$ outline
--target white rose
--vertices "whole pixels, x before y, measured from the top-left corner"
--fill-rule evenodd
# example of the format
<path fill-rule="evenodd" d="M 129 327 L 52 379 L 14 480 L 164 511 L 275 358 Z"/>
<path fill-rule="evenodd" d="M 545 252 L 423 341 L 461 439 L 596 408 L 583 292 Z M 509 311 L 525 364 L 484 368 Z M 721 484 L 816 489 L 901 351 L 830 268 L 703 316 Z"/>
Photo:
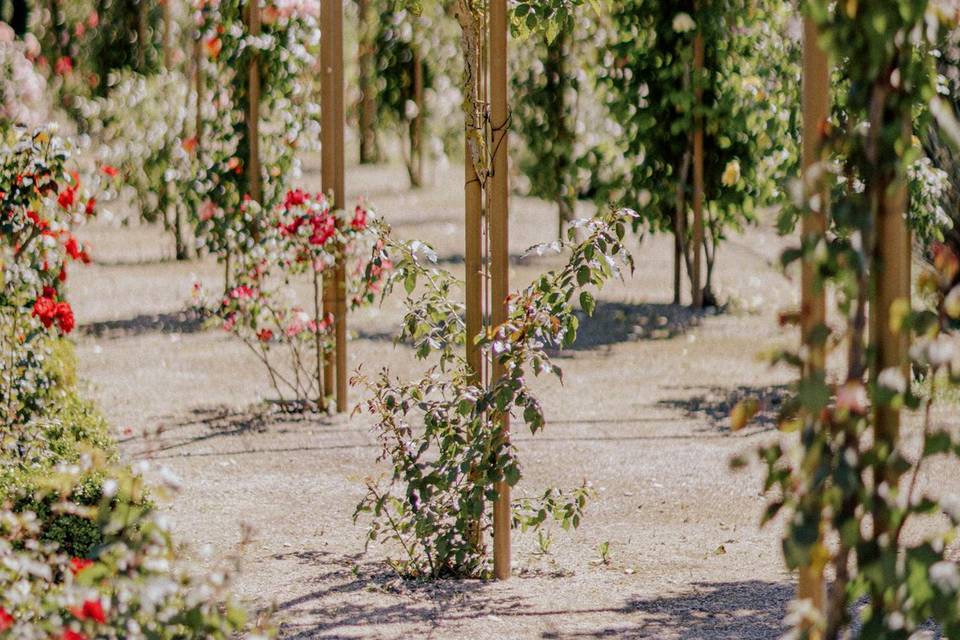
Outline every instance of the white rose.
<path fill-rule="evenodd" d="M 880 387 L 899 393 L 905 393 L 907 386 L 907 382 L 903 373 L 899 368 L 891 367 L 883 370 L 878 376 L 877 381 Z"/>
<path fill-rule="evenodd" d="M 672 25 L 673 30 L 679 33 L 683 33 L 691 31 L 696 28 L 696 23 L 689 14 L 683 12 L 678 14 L 674 17 Z"/>

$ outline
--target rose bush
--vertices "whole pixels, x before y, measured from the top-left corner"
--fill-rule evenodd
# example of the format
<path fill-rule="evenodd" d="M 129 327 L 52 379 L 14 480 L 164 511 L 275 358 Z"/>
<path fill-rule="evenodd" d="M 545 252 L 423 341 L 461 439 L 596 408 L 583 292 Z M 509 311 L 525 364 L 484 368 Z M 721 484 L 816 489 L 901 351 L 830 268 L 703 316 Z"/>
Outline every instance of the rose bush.
<path fill-rule="evenodd" d="M 330 390 L 324 388 L 323 367 L 334 345 L 333 318 L 323 309 L 323 280 L 341 259 L 352 265 L 346 294 L 350 309 L 371 302 L 388 265 L 372 268 L 360 257 L 368 256 L 376 238 L 370 226 L 374 220 L 374 213 L 361 203 L 347 216 L 343 210 L 333 211 L 323 194 L 313 194 L 297 189 L 287 193 L 282 204 L 269 211 L 263 211 L 251 201 L 248 206 L 255 207 L 264 227 L 259 243 L 243 258 L 236 271 L 234 284 L 215 305 L 205 302 L 201 285 L 196 286 L 198 302 L 205 313 L 212 314 L 223 328 L 243 341 L 267 369 L 271 384 L 281 403 L 293 408 L 325 410 Z"/>
<path fill-rule="evenodd" d="M 95 214 L 96 200 L 85 191 L 77 174 L 66 169 L 69 153 L 65 144 L 48 129 L 28 130 L 22 127 L 12 127 L 0 133 L 0 258 L 4 286 L 0 294 L 0 343 L 4 357 L 0 361 L 0 426 L 25 425 L 43 409 L 45 390 L 50 386 L 42 365 L 48 353 L 48 337 L 69 334 L 75 326 L 75 317 L 64 292 L 71 264 L 90 262 L 88 250 L 74 235 L 73 230 Z"/>

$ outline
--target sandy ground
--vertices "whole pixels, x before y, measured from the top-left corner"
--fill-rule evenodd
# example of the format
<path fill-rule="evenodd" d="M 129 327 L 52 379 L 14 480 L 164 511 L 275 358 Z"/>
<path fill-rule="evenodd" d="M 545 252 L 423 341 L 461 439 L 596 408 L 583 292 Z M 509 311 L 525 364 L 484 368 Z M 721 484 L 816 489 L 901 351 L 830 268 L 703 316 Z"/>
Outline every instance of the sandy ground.
<path fill-rule="evenodd" d="M 179 536 L 195 550 L 209 545 L 216 556 L 232 553 L 241 537 L 242 524 L 253 526 L 254 541 L 242 549 L 243 569 L 235 590 L 254 607 L 274 607 L 282 636 L 289 638 L 731 638 L 776 638 L 794 585 L 779 556 L 779 527 L 757 528 L 763 504 L 758 466 L 736 473 L 727 470 L 731 455 L 750 451 L 772 435 L 769 419 L 734 435 L 728 431 L 728 411 L 738 396 L 760 394 L 774 411 L 789 373 L 769 369 L 758 353 L 795 338 L 777 329 L 776 311 L 796 301 L 797 283 L 788 281 L 774 266 L 783 241 L 764 227 L 734 238 L 723 248 L 717 279 L 720 298 L 729 302 L 728 313 L 698 317 L 670 305 L 670 244 L 665 238 L 645 242 L 635 250 L 636 276 L 603 292 L 596 318 L 584 324 L 580 346 L 563 356 L 565 387 L 549 380 L 537 384 L 548 411 L 548 428 L 543 435 L 516 434 L 526 471 L 519 492 L 533 494 L 547 486 L 571 487 L 589 479 L 598 492 L 579 531 L 555 531 L 548 555 L 539 554 L 534 536 L 517 534 L 513 579 L 507 582 L 452 581 L 413 583 L 397 579 L 382 560 L 392 550 L 374 546 L 364 554 L 364 522 L 354 525 L 352 515 L 366 476 L 379 473 L 368 417 L 288 420 L 250 408 L 271 395 L 264 372 L 243 347 L 221 331 L 205 331 L 183 312 L 195 276 L 217 289 L 221 270 L 211 261 L 171 263 L 172 244 L 154 229 L 100 225 L 86 229 L 99 263 L 75 274 L 72 292 L 82 327 L 78 341 L 84 379 L 115 426 L 127 459 L 155 458 L 182 478 L 183 490 L 165 507 Z M 367 196 L 401 235 L 429 240 L 455 265 L 462 254 L 462 170 L 440 171 L 432 188 L 407 192 L 402 168 L 350 168 L 347 189 Z M 351 316 L 350 366 L 389 366 L 399 373 L 412 366 L 409 349 L 391 345 L 399 307 L 390 304 Z M 512 251 L 517 255 L 534 242 L 552 240 L 557 231 L 551 206 L 519 197 L 514 201 Z M 518 286 L 555 262 L 516 261 L 511 278 Z M 609 564 L 601 563 L 597 546 L 609 541 Z M 309 173 L 305 182 L 314 189 L 320 177 Z"/>

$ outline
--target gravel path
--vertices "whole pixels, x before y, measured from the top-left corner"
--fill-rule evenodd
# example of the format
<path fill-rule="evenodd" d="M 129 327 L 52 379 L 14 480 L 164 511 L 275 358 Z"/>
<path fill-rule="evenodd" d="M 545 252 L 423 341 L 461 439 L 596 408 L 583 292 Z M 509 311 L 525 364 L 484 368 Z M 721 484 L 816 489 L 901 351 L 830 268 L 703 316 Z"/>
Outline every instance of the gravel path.
<path fill-rule="evenodd" d="M 351 521 L 366 476 L 384 471 L 373 466 L 376 452 L 367 417 L 296 420 L 264 414 L 255 404 L 270 393 L 263 372 L 245 349 L 220 331 L 206 331 L 182 312 L 195 276 L 216 287 L 221 270 L 211 260 L 182 264 L 169 261 L 171 243 L 153 229 L 100 226 L 86 230 L 100 263 L 78 273 L 73 283 L 83 375 L 119 433 L 126 459 L 153 458 L 171 468 L 183 480 L 183 489 L 166 508 L 180 537 L 197 550 L 209 544 L 216 556 L 234 552 L 245 524 L 254 528 L 253 542 L 242 548 L 243 570 L 235 588 L 255 606 L 274 607 L 284 638 L 709 638 L 777 638 L 793 585 L 780 560 L 777 524 L 760 531 L 760 468 L 730 473 L 728 460 L 773 436 L 769 421 L 731 435 L 726 415 L 738 395 L 761 394 L 774 411 L 788 374 L 770 369 L 756 354 L 796 337 L 778 333 L 776 311 L 796 301 L 795 288 L 773 266 L 783 242 L 769 229 L 751 230 L 722 249 L 717 292 L 731 303 L 729 313 L 699 317 L 669 305 L 671 247 L 667 239 L 648 241 L 636 250 L 636 276 L 603 292 L 596 318 L 584 324 L 580 346 L 562 357 L 566 384 L 540 383 L 549 423 L 543 436 L 516 435 L 527 474 L 519 491 L 532 494 L 549 485 L 569 487 L 588 479 L 598 491 L 581 528 L 571 534 L 555 531 L 548 555 L 539 554 L 534 536 L 516 534 L 515 578 L 503 584 L 453 580 L 424 584 L 399 581 L 382 561 L 389 550 L 373 546 L 364 554 L 364 526 Z M 462 254 L 462 169 L 441 170 L 433 187 L 414 194 L 403 189 L 403 170 L 390 167 L 348 171 L 350 192 L 365 193 L 400 234 L 430 240 L 453 265 Z M 351 318 L 350 364 L 386 364 L 400 372 L 412 365 L 410 350 L 390 343 L 399 308 L 389 306 L 363 311 Z M 513 253 L 556 235 L 553 210 L 539 201 L 515 199 Z M 511 279 L 519 285 L 554 263 L 517 261 Z M 609 541 L 609 564 L 601 563 L 597 547 Z M 310 173 L 307 184 L 315 189 L 320 177 Z"/>

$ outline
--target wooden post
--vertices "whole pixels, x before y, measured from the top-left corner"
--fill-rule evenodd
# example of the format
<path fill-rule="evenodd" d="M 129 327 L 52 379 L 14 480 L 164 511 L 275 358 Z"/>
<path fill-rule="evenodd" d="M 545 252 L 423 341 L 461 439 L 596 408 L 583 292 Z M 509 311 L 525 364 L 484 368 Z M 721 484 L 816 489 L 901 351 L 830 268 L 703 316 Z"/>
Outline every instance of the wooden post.
<path fill-rule="evenodd" d="M 260 77 L 259 52 L 253 52 L 250 58 L 248 73 L 247 113 L 248 143 L 249 156 L 247 166 L 248 191 L 253 200 L 262 204 L 262 180 L 259 149 Z M 248 0 L 247 11 L 248 31 L 251 36 L 256 37 L 261 34 L 261 26 L 259 4 L 257 0 Z"/>
<path fill-rule="evenodd" d="M 360 164 L 372 164 L 378 162 L 380 158 L 375 122 L 377 108 L 374 65 L 375 61 L 375 37 L 370 0 L 358 0 L 359 35 L 358 56 L 360 101 L 359 110 L 359 120 Z"/>
<path fill-rule="evenodd" d="M 167 71 L 172 70 L 173 64 L 172 30 L 173 22 L 173 14 L 172 7 L 174 0 L 161 0 L 163 4 L 163 20 L 164 24 L 163 31 L 163 52 L 164 66 Z"/>
<path fill-rule="evenodd" d="M 702 115 L 698 114 L 694 117 L 693 150 L 693 235 L 691 280 L 692 280 L 692 307 L 700 310 L 703 306 L 702 259 L 704 239 L 704 221 L 703 217 L 704 195 L 704 125 Z M 697 32 L 694 39 L 693 64 L 693 82 L 695 97 L 695 109 L 699 110 L 703 100 L 702 75 L 704 64 L 704 42 L 698 13 Z M 698 5 L 694 3 L 695 11 Z"/>
<path fill-rule="evenodd" d="M 816 26 L 809 17 L 804 22 L 802 100 L 803 130 L 803 143 L 802 156 L 804 195 L 806 202 L 815 204 L 806 210 L 801 222 L 803 242 L 816 243 L 823 241 L 827 226 L 829 192 L 822 187 L 822 181 L 817 179 L 823 172 L 815 168 L 821 163 L 823 136 L 830 109 L 830 71 L 828 57 L 819 45 Z M 807 373 L 823 372 L 826 364 L 825 347 L 814 340 L 815 331 L 826 322 L 825 292 L 816 282 L 816 266 L 813 258 L 805 257 L 802 266 L 801 321 L 801 340 L 809 351 L 812 371 Z M 812 564 L 801 568 L 799 574 L 798 598 L 809 600 L 816 611 L 822 611 L 825 599 L 823 562 L 815 559 Z M 819 640 L 823 637 L 818 629 L 808 629 L 810 640 Z"/>
<path fill-rule="evenodd" d="M 874 379 L 884 370 L 890 368 L 900 369 L 906 381 L 910 381 L 909 346 L 909 332 L 891 326 L 894 307 L 901 304 L 911 304 L 911 263 L 912 253 L 911 234 L 907 223 L 908 187 L 905 175 L 897 175 L 894 182 L 880 193 L 876 221 L 876 240 L 873 267 L 876 271 L 874 276 L 875 298 L 872 302 L 871 317 L 871 343 L 875 351 L 875 362 Z M 887 407 L 877 409 L 876 422 L 876 438 L 883 438 L 892 444 L 899 439 L 900 411 Z M 908 113 L 903 116 L 903 145 L 909 146 L 912 133 L 912 116 Z"/>
<path fill-rule="evenodd" d="M 323 0 L 321 8 L 321 60 L 322 74 L 321 97 L 322 139 L 322 190 L 332 198 L 335 209 L 343 209 L 345 204 L 344 133 L 343 16 L 342 0 Z M 333 358 L 327 361 L 324 372 L 325 386 L 328 391 L 335 389 L 337 412 L 342 413 L 347 410 L 347 368 L 346 349 L 347 327 L 346 300 L 346 268 L 343 260 L 339 260 L 332 274 L 325 277 L 324 310 L 334 316 L 335 336 L 335 349 Z"/>
<path fill-rule="evenodd" d="M 203 33 L 197 33 L 194 49 L 194 59 L 195 89 L 196 101 L 194 134 L 196 141 L 196 150 L 198 161 L 200 157 L 203 140 L 203 120 L 202 107 L 204 99 L 203 53 Z"/>
<path fill-rule="evenodd" d="M 149 9 L 147 5 L 149 0 L 139 0 L 137 18 L 137 68 L 141 73 L 145 73 L 147 45 L 148 17 Z"/>
<path fill-rule="evenodd" d="M 493 130 L 491 138 L 492 172 L 488 206 L 490 237 L 491 321 L 494 327 L 506 322 L 508 314 L 509 278 L 509 212 L 508 133 L 509 121 L 508 98 L 507 44 L 508 24 L 507 0 L 490 0 L 489 28 L 491 125 Z M 505 481 L 497 485 L 497 498 L 494 505 L 494 575 L 499 580 L 509 579 L 511 572 L 511 510 L 510 487 Z M 507 441 L 510 436 L 509 415 L 504 415 L 501 426 L 502 436 Z M 498 380 L 505 372 L 495 359 L 492 369 L 492 380 Z"/>

